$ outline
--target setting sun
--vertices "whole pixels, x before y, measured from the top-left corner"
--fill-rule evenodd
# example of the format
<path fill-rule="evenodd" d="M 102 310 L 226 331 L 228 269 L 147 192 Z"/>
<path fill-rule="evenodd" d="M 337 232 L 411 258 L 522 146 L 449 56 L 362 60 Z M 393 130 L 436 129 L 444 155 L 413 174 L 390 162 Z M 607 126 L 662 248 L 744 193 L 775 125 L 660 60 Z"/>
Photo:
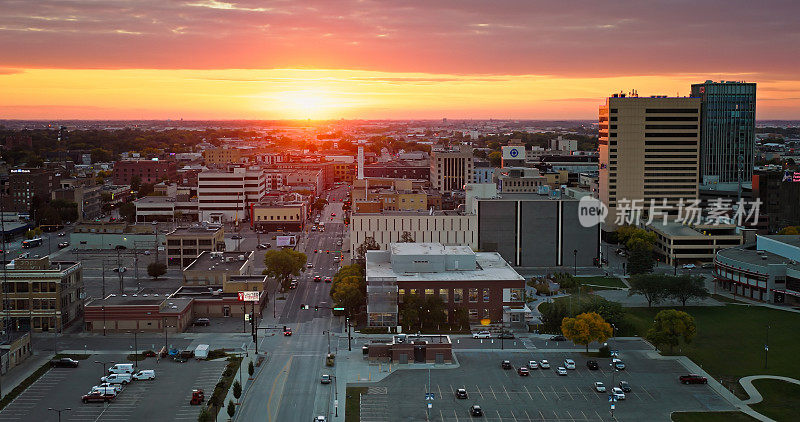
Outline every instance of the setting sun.
<path fill-rule="evenodd" d="M 324 91 L 318 90 L 300 90 L 298 91 L 288 91 L 278 92 L 270 95 L 276 103 L 270 104 L 270 108 L 274 110 L 279 110 L 282 118 L 297 119 L 327 119 L 339 117 L 336 112 L 340 115 L 343 107 L 341 103 Z"/>

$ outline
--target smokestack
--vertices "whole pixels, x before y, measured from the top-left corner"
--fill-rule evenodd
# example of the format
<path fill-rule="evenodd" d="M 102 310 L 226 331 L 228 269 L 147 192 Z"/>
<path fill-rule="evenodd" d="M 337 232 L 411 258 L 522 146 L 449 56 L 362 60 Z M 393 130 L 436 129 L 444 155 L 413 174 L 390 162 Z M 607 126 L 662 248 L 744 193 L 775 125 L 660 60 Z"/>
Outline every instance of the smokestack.
<path fill-rule="evenodd" d="M 357 177 L 360 181 L 364 179 L 364 173 L 363 169 L 364 165 L 364 147 L 359 145 L 358 150 L 358 162 Z"/>

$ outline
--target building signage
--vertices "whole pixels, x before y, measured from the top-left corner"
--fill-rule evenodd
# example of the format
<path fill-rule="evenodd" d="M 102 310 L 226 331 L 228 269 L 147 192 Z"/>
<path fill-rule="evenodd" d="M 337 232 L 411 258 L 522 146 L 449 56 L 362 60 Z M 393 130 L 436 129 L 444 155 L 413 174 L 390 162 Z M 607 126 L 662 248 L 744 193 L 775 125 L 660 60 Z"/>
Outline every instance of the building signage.
<path fill-rule="evenodd" d="M 238 292 L 238 301 L 253 302 L 258 302 L 259 300 L 260 295 L 258 291 L 245 291 L 241 292 Z"/>

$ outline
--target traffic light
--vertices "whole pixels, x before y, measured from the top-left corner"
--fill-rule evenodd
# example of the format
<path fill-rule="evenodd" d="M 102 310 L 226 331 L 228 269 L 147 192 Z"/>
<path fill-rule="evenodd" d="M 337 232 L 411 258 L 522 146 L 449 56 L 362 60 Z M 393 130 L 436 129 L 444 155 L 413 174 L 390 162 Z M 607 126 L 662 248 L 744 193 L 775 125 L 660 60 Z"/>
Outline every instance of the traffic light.
<path fill-rule="evenodd" d="M 307 310 L 309 309 L 309 305 L 301 304 L 300 307 L 301 310 Z"/>
<path fill-rule="evenodd" d="M 318 311 L 318 305 L 315 305 L 314 308 L 315 311 Z"/>

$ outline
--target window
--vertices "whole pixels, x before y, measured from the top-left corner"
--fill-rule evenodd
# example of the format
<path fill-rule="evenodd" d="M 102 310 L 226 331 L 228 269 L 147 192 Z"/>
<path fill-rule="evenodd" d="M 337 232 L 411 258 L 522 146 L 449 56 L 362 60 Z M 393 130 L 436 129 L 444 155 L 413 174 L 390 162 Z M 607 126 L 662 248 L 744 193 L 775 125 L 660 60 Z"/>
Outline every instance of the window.
<path fill-rule="evenodd" d="M 523 292 L 525 291 L 522 289 L 511 289 L 510 292 L 510 297 L 512 301 L 522 301 L 524 296 Z"/>
<path fill-rule="evenodd" d="M 439 293 L 441 300 L 442 298 L 443 303 L 448 303 L 449 301 L 449 296 L 448 289 L 439 289 Z"/>
<path fill-rule="evenodd" d="M 490 313 L 488 308 L 484 308 L 483 313 L 483 318 L 485 318 L 489 319 L 490 317 Z"/>
<path fill-rule="evenodd" d="M 436 293 L 434 293 L 434 289 L 426 289 L 425 288 L 424 293 L 426 297 L 432 296 Z"/>
<path fill-rule="evenodd" d="M 478 301 L 478 289 L 476 288 L 472 288 L 468 290 L 469 294 L 469 302 L 474 303 Z"/>
<path fill-rule="evenodd" d="M 486 288 L 484 288 L 483 291 L 483 302 L 489 302 L 490 300 L 490 289 Z"/>
<path fill-rule="evenodd" d="M 478 310 L 476 309 L 468 309 L 469 319 L 474 320 L 478 318 Z"/>
<path fill-rule="evenodd" d="M 411 289 L 409 290 L 410 294 L 411 295 L 417 295 L 417 289 Z"/>
<path fill-rule="evenodd" d="M 405 290 L 406 289 L 399 289 L 398 292 L 399 303 L 403 303 L 404 302 Z"/>
<path fill-rule="evenodd" d="M 454 289 L 453 290 L 454 303 L 462 303 L 463 297 L 463 289 L 458 288 Z"/>

